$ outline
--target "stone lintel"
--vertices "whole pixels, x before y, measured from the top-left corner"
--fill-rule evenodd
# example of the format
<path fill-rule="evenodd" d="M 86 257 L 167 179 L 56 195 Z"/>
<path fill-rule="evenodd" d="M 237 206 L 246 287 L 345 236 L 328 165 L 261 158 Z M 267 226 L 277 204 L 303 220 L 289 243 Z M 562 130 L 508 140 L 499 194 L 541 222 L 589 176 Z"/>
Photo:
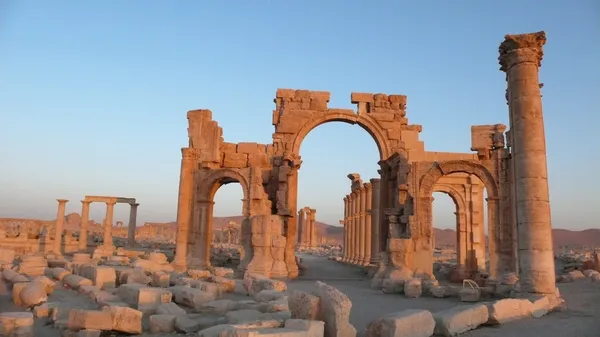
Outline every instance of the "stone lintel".
<path fill-rule="evenodd" d="M 122 203 L 135 204 L 137 199 L 133 198 L 122 197 L 102 196 L 85 196 L 83 202 L 82 200 L 83 203 L 90 202 L 94 202 L 115 203 Z"/>

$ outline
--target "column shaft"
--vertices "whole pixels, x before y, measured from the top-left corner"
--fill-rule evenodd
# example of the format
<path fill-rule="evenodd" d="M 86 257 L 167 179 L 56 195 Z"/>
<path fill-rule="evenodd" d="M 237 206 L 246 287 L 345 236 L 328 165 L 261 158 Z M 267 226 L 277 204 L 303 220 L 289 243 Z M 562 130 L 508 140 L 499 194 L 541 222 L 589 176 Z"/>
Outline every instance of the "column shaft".
<path fill-rule="evenodd" d="M 354 234 L 355 232 L 354 239 L 354 263 L 356 264 L 360 263 L 360 196 L 358 191 L 353 193 L 354 195 L 354 222 L 353 220 L 354 228 Z"/>
<path fill-rule="evenodd" d="M 355 221 L 355 193 L 352 192 L 350 195 L 349 205 L 350 203 L 350 213 L 349 218 L 350 225 L 349 227 L 350 233 L 349 240 L 350 238 L 349 247 L 349 263 L 355 263 L 356 258 L 355 241 L 356 232 Z"/>
<path fill-rule="evenodd" d="M 88 233 L 87 231 L 89 219 L 89 210 L 91 202 L 89 201 L 82 200 L 82 212 L 80 229 L 78 247 L 79 252 L 87 252 L 87 241 Z"/>
<path fill-rule="evenodd" d="M 128 246 L 133 248 L 135 245 L 136 224 L 137 214 L 137 207 L 140 205 L 136 203 L 132 204 L 130 204 L 130 214 L 128 226 Z"/>
<path fill-rule="evenodd" d="M 380 183 L 380 179 L 370 179 L 372 189 L 371 208 L 371 230 L 372 234 L 371 241 L 371 263 L 375 264 L 379 262 L 381 249 L 380 244 Z"/>
<path fill-rule="evenodd" d="M 58 203 L 58 207 L 56 223 L 55 232 L 55 238 L 53 244 L 53 253 L 60 255 L 62 254 L 61 248 L 62 246 L 62 237 L 63 227 L 65 216 L 65 212 L 66 204 L 69 200 L 61 199 L 57 199 Z"/>
<path fill-rule="evenodd" d="M 188 243 L 190 232 L 190 220 L 192 216 L 193 207 L 192 203 L 193 197 L 194 173 L 195 153 L 195 149 L 187 148 L 182 148 L 182 155 L 177 214 L 177 224 L 176 247 L 175 256 L 173 264 L 184 269 L 187 265 Z"/>
<path fill-rule="evenodd" d="M 372 224 L 371 220 L 372 198 L 372 185 L 369 183 L 365 183 L 365 218 L 364 216 L 365 222 L 365 251 L 364 264 L 368 266 L 371 262 L 372 244 Z"/>
<path fill-rule="evenodd" d="M 514 35 L 507 35 L 499 50 L 501 69 L 507 73 L 509 111 L 511 115 L 512 155 L 516 193 L 518 242 L 519 246 L 520 280 L 523 291 L 534 293 L 552 293 L 556 291 L 551 219 L 547 168 L 546 145 L 540 85 L 538 76 L 546 40 L 544 31 L 530 34 Z"/>
<path fill-rule="evenodd" d="M 343 230 L 344 235 L 343 239 L 343 261 L 346 262 L 348 258 L 348 195 L 343 198 L 344 203 L 344 207 Z"/>
<path fill-rule="evenodd" d="M 359 236 L 360 234 L 359 241 L 359 265 L 365 265 L 366 261 L 365 259 L 366 253 L 366 229 L 365 222 L 366 200 L 366 192 L 364 186 L 360 186 L 362 187 L 358 190 L 359 196 Z"/>
<path fill-rule="evenodd" d="M 113 246 L 112 230 L 114 213 L 114 207 L 117 201 L 108 201 L 106 203 L 107 207 L 106 212 L 104 228 L 104 247 L 107 249 L 111 249 Z"/>
<path fill-rule="evenodd" d="M 317 246 L 317 238 L 316 217 L 316 209 L 311 209 L 310 212 L 310 235 L 311 233 L 310 240 L 310 247 L 312 248 L 316 248 Z"/>

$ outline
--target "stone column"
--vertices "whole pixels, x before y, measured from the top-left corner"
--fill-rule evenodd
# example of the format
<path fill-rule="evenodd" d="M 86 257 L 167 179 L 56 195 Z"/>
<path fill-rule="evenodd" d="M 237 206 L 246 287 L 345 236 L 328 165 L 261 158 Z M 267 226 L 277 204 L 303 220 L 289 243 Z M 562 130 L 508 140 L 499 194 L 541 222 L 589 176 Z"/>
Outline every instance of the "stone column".
<path fill-rule="evenodd" d="M 539 70 L 543 56 L 543 46 L 547 40 L 543 31 L 530 34 L 506 35 L 499 49 L 501 70 L 507 73 L 509 110 L 511 115 L 512 159 L 514 166 L 518 220 L 517 227 L 518 235 L 520 274 L 520 283 L 524 292 L 549 294 L 556 291 L 551 219 L 547 167 L 545 132 L 539 78 Z"/>
<path fill-rule="evenodd" d="M 87 231 L 89 219 L 89 210 L 91 201 L 82 200 L 82 211 L 80 231 L 79 235 L 78 250 L 81 252 L 86 252 L 87 248 L 87 239 L 88 235 Z"/>
<path fill-rule="evenodd" d="M 484 208 L 485 204 L 483 192 L 484 187 L 478 182 L 472 185 L 472 198 L 473 216 L 474 218 L 472 224 L 473 224 L 471 236 L 472 246 L 474 257 L 475 266 L 476 270 L 486 272 L 485 253 L 486 248 L 485 239 L 485 221 Z"/>
<path fill-rule="evenodd" d="M 354 240 L 355 253 L 354 264 L 359 264 L 361 260 L 360 253 L 360 237 L 361 239 L 360 232 L 360 195 L 358 190 L 354 194 L 354 226 L 355 230 L 354 231 L 355 235 Z"/>
<path fill-rule="evenodd" d="M 196 150 L 192 148 L 181 148 L 182 156 L 180 175 L 179 195 L 178 198 L 177 221 L 176 249 L 173 264 L 177 270 L 185 270 L 187 267 L 188 241 L 190 233 L 190 220 L 192 216 L 193 207 L 192 203 L 194 191 L 193 192 L 194 180 L 194 168 L 196 161 Z"/>
<path fill-rule="evenodd" d="M 343 227 L 344 231 L 343 244 L 343 257 L 341 261 L 346 262 L 348 258 L 348 241 L 349 243 L 348 236 L 348 195 L 347 195 L 343 198 L 344 204 L 344 210 Z"/>
<path fill-rule="evenodd" d="M 299 246 L 301 246 L 303 241 L 303 239 L 304 231 L 302 227 L 303 221 L 303 211 L 302 209 L 298 211 L 297 224 L 297 239 L 296 241 Z"/>
<path fill-rule="evenodd" d="M 366 192 L 363 184 L 358 191 L 359 197 L 359 210 L 358 214 L 359 218 L 359 258 L 358 265 L 365 265 L 369 263 L 365 260 L 366 252 L 366 228 L 365 224 L 366 202 Z"/>
<path fill-rule="evenodd" d="M 371 208 L 371 230 L 372 234 L 371 239 L 371 263 L 376 265 L 379 261 L 379 256 L 381 251 L 380 242 L 380 209 L 379 211 L 380 203 L 380 179 L 370 179 L 372 189 Z"/>
<path fill-rule="evenodd" d="M 65 213 L 66 203 L 70 200 L 62 199 L 57 199 L 58 203 L 58 207 L 56 223 L 55 230 L 55 238 L 53 244 L 53 250 L 52 250 L 54 254 L 62 255 L 62 249 L 61 251 L 62 243 L 62 238 L 63 226 L 65 217 Z"/>
<path fill-rule="evenodd" d="M 467 223 L 467 214 L 463 210 L 459 210 L 454 213 L 456 217 L 457 239 L 457 263 L 460 267 L 464 269 L 467 265 L 468 250 L 468 243 L 467 236 L 468 238 Z"/>
<path fill-rule="evenodd" d="M 135 246 L 136 223 L 137 215 L 137 207 L 140 205 L 137 203 L 132 203 L 134 204 L 130 204 L 130 213 L 128 227 L 128 246 L 132 248 Z"/>
<path fill-rule="evenodd" d="M 316 248 L 317 246 L 317 239 L 316 218 L 316 209 L 310 209 L 310 247 L 312 248 Z"/>
<path fill-rule="evenodd" d="M 364 266 L 371 264 L 372 240 L 372 225 L 371 220 L 372 198 L 372 186 L 369 182 L 364 184 L 365 202 L 365 214 L 364 218 L 365 236 L 365 247 Z"/>
<path fill-rule="evenodd" d="M 355 218 L 355 197 L 356 195 L 353 191 L 350 195 L 349 205 L 350 203 L 349 225 L 350 233 L 349 240 L 350 238 L 349 247 L 349 258 L 348 262 L 354 264 L 356 259 L 356 252 L 355 239 L 356 235 Z"/>
<path fill-rule="evenodd" d="M 104 246 L 106 250 L 111 250 L 113 246 L 112 230 L 114 211 L 114 207 L 116 203 L 116 200 L 110 200 L 106 202 L 107 206 L 104 227 Z"/>

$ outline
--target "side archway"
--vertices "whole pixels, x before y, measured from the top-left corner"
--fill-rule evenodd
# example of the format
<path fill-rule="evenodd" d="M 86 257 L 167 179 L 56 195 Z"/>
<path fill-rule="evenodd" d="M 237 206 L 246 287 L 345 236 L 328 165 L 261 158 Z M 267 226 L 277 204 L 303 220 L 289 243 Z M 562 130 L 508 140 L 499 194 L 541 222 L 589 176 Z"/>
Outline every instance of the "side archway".
<path fill-rule="evenodd" d="M 380 127 L 378 123 L 372 118 L 368 116 L 363 116 L 351 113 L 328 113 L 311 120 L 298 129 L 293 138 L 291 147 L 292 155 L 296 156 L 300 156 L 300 147 L 305 137 L 314 129 L 320 125 L 330 122 L 342 122 L 354 125 L 357 124 L 372 136 L 378 148 L 381 160 L 384 160 L 390 157 L 392 153 L 392 147 L 384 129 Z"/>
<path fill-rule="evenodd" d="M 214 197 L 218 189 L 225 184 L 234 183 L 239 183 L 242 187 L 244 198 L 242 211 L 244 218 L 242 222 L 242 238 L 246 238 L 250 233 L 246 233 L 249 229 L 246 224 L 250 215 L 249 204 L 249 180 L 246 174 L 237 170 L 229 169 L 217 169 L 209 172 L 208 174 L 200 175 L 196 190 L 192 214 L 192 229 L 188 242 L 188 250 L 190 265 L 197 268 L 206 268 L 210 266 L 210 259 L 213 231 L 213 223 Z M 244 260 L 245 256 L 251 255 L 252 244 L 245 239 L 240 258 Z"/>
<path fill-rule="evenodd" d="M 489 198 L 498 198 L 498 187 L 497 180 L 485 166 L 475 162 L 464 160 L 458 160 L 454 161 L 436 162 L 431 167 L 420 180 L 420 198 L 431 198 L 435 184 L 442 176 L 449 175 L 453 173 L 467 173 L 477 176 L 483 183 L 487 191 Z"/>

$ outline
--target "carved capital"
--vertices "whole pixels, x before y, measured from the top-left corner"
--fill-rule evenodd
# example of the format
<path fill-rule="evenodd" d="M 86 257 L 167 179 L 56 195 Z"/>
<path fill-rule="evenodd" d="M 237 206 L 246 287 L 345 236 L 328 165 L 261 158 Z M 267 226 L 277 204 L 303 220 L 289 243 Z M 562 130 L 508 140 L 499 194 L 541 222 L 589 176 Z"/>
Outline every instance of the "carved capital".
<path fill-rule="evenodd" d="M 367 191 L 371 191 L 372 190 L 372 186 L 371 183 L 364 183 L 364 185 L 363 185 L 365 190 Z"/>
<path fill-rule="evenodd" d="M 139 206 L 139 203 L 133 203 L 129 205 L 133 208 L 135 208 Z"/>
<path fill-rule="evenodd" d="M 539 67 L 543 58 L 543 47 L 546 42 L 546 37 L 545 32 L 541 31 L 536 33 L 513 35 L 506 35 L 504 41 L 500 44 L 499 51 L 499 63 L 501 66 L 500 70 L 506 72 L 516 65 L 522 63 L 534 63 Z"/>
<path fill-rule="evenodd" d="M 58 203 L 61 204 L 65 204 L 70 200 L 64 199 L 57 199 Z"/>
<path fill-rule="evenodd" d="M 93 202 L 91 201 L 85 200 L 81 200 L 81 203 L 84 205 L 89 205 Z"/>

